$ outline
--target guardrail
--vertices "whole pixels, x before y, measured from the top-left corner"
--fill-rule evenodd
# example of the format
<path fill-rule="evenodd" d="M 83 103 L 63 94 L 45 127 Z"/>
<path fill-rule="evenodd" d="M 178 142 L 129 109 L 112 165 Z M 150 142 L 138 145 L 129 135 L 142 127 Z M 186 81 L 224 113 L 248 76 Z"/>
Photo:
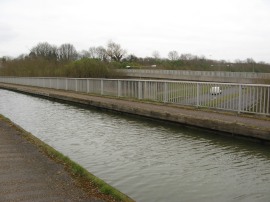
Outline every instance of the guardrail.
<path fill-rule="evenodd" d="M 238 112 L 239 113 L 246 113 L 270 115 L 270 85 L 241 84 L 231 83 L 199 82 L 171 81 L 165 80 L 140 80 L 118 79 L 103 79 L 81 78 L 48 78 L 26 77 L 0 77 L 0 82 L 7 83 L 33 86 L 47 88 L 59 89 L 64 90 L 113 96 L 118 97 L 125 97 L 139 99 L 149 100 L 167 103 L 172 103 L 182 105 L 186 105 L 207 108 L 219 109 Z"/>

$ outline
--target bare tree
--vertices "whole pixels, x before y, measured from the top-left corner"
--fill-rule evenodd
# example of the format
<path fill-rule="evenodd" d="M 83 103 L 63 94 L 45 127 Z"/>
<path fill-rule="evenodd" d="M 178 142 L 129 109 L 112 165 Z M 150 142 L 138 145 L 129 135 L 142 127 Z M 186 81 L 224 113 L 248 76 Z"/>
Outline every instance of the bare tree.
<path fill-rule="evenodd" d="M 139 58 L 133 54 L 131 54 L 127 56 L 124 60 L 130 62 L 138 62 Z"/>
<path fill-rule="evenodd" d="M 85 50 L 82 50 L 78 55 L 79 58 L 90 58 L 90 55 L 89 51 Z"/>
<path fill-rule="evenodd" d="M 60 61 L 71 61 L 76 59 L 78 55 L 78 54 L 75 48 L 72 44 L 68 44 L 69 43 L 65 44 L 62 44 L 58 49 L 58 57 Z"/>
<path fill-rule="evenodd" d="M 254 59 L 252 58 L 247 58 L 246 61 L 246 63 L 251 64 L 252 64 L 256 63 Z"/>
<path fill-rule="evenodd" d="M 155 50 L 154 52 L 153 50 L 152 56 L 156 59 L 160 59 L 160 53 L 159 52 Z"/>
<path fill-rule="evenodd" d="M 38 44 L 30 50 L 30 52 L 29 56 L 34 57 L 40 57 L 52 60 L 56 60 L 57 58 L 57 47 L 46 42 L 43 42 Z"/>
<path fill-rule="evenodd" d="M 89 51 L 89 57 L 92 58 L 98 58 L 97 53 L 97 48 L 95 47 L 90 47 L 88 53 Z"/>
<path fill-rule="evenodd" d="M 196 60 L 197 58 L 197 56 L 195 55 L 193 55 L 189 53 L 187 54 L 181 54 L 180 59 L 185 60 Z"/>
<path fill-rule="evenodd" d="M 122 49 L 120 45 L 121 44 L 117 44 L 112 41 L 109 41 L 108 43 L 106 52 L 110 59 L 114 61 L 121 61 L 121 60 L 126 53 L 127 53 L 126 50 Z"/>
<path fill-rule="evenodd" d="M 170 60 L 174 61 L 179 59 L 179 55 L 177 51 L 173 50 L 175 51 L 170 51 L 168 54 L 168 56 L 169 60 Z"/>
<path fill-rule="evenodd" d="M 105 48 L 101 46 L 97 46 L 99 47 L 90 47 L 89 50 L 90 58 L 93 58 L 98 59 L 102 61 L 107 61 L 108 59 L 108 57 L 107 52 Z"/>
<path fill-rule="evenodd" d="M 13 59 L 11 57 L 7 56 L 3 56 L 0 61 L 3 63 L 7 63 L 5 62 L 10 61 Z"/>
<path fill-rule="evenodd" d="M 240 64 L 244 62 L 239 59 L 235 59 L 234 63 Z"/>
<path fill-rule="evenodd" d="M 252 69 L 252 72 L 255 72 L 255 67 L 256 63 L 254 59 L 252 58 L 247 58 L 246 61 L 247 65 L 248 63 L 250 67 L 251 65 Z"/>
<path fill-rule="evenodd" d="M 107 52 L 105 48 L 101 46 L 100 46 L 96 48 L 97 54 L 97 58 L 101 60 L 102 61 L 108 61 L 109 58 L 108 57 Z"/>
<path fill-rule="evenodd" d="M 21 54 L 15 59 L 22 60 L 23 60 L 27 58 L 29 56 L 26 54 Z"/>

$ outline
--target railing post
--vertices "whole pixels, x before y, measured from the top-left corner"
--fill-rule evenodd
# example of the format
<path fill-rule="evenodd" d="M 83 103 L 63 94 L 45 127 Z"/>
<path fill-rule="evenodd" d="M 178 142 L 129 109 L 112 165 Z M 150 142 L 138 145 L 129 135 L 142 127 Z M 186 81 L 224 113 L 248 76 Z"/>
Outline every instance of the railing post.
<path fill-rule="evenodd" d="M 65 86 L 66 92 L 68 89 L 68 79 L 66 77 Z"/>
<path fill-rule="evenodd" d="M 103 79 L 101 79 L 101 95 L 105 94 L 104 93 L 103 84 Z"/>
<path fill-rule="evenodd" d="M 76 77 L 75 84 L 75 90 L 77 93 L 78 89 L 78 79 Z"/>
<path fill-rule="evenodd" d="M 120 97 L 121 95 L 121 81 L 119 80 L 117 80 L 117 96 Z"/>
<path fill-rule="evenodd" d="M 140 81 L 138 81 L 138 99 L 142 99 L 142 82 Z"/>
<path fill-rule="evenodd" d="M 242 86 L 240 83 L 239 88 L 239 98 L 238 107 L 238 111 L 239 115 L 241 111 L 241 107 L 242 99 L 241 101 L 242 97 Z"/>
<path fill-rule="evenodd" d="M 196 106 L 199 107 L 199 98 L 200 92 L 199 91 L 200 87 L 198 82 L 197 84 L 197 93 L 196 102 Z"/>
<path fill-rule="evenodd" d="M 58 78 L 56 78 L 56 89 L 58 89 Z"/>
<path fill-rule="evenodd" d="M 147 86 L 146 82 L 148 81 L 144 81 L 143 84 L 143 90 L 144 88 L 143 97 L 145 99 L 149 99 L 149 95 Z"/>
<path fill-rule="evenodd" d="M 87 93 L 89 93 L 89 79 L 87 79 Z"/>
<path fill-rule="evenodd" d="M 168 102 L 168 83 L 166 82 L 164 82 L 164 103 Z"/>

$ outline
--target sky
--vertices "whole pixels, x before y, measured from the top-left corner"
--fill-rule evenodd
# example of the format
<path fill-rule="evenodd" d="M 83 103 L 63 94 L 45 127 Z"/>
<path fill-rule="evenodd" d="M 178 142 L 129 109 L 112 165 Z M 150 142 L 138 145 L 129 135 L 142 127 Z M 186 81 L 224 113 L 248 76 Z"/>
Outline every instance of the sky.
<path fill-rule="evenodd" d="M 134 54 L 139 57 L 152 56 L 154 51 L 158 51 L 161 57 L 168 57 L 168 52 L 174 50 L 181 54 L 192 54 L 216 60 L 225 60 L 233 62 L 237 59 L 244 60 L 251 57 L 257 62 L 263 61 L 270 64 L 270 0 L 143 0 L 72 0 L 0 0 L 0 56 L 7 56 L 16 57 L 22 54 L 28 54 L 30 49 L 42 41 L 54 45 L 59 46 L 64 43 L 70 43 L 74 45 L 77 51 L 87 50 L 94 46 L 106 46 L 110 40 L 121 45 L 122 48 L 127 50 L 128 54 Z"/>

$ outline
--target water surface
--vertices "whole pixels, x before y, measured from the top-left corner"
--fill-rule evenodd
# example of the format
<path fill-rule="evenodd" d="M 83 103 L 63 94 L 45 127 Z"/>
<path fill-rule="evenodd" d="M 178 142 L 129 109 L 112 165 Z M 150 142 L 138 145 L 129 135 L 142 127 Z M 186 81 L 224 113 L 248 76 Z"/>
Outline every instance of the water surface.
<path fill-rule="evenodd" d="M 137 117 L 132 117 L 109 112 L 64 104 L 0 89 L 0 113 L 7 117 L 31 133 L 77 162 L 94 174 L 133 198 L 137 201 L 153 202 L 162 201 L 176 202 L 181 201 L 270 201 L 270 154 L 269 147 L 254 143 L 220 136 L 210 132 Z"/>

